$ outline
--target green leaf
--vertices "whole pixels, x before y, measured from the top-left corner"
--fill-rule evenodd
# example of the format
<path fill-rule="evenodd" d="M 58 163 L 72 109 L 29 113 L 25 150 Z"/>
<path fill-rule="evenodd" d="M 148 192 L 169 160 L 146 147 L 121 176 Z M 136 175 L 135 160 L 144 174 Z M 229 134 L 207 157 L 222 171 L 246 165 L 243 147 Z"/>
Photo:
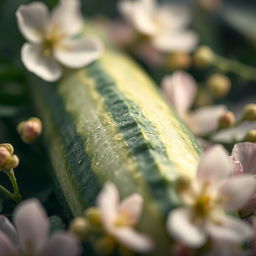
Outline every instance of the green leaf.
<path fill-rule="evenodd" d="M 223 19 L 231 26 L 236 30 L 241 33 L 247 37 L 251 39 L 256 39 L 256 17 L 255 12 L 256 14 L 256 9 L 252 8 L 248 9 L 248 8 L 237 5 L 225 5 L 221 13 Z"/>

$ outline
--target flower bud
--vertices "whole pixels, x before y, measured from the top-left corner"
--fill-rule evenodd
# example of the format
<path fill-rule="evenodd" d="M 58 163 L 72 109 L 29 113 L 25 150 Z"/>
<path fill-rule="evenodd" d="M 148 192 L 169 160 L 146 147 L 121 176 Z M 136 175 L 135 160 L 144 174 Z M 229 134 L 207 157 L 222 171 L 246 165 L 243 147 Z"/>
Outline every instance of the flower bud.
<path fill-rule="evenodd" d="M 218 121 L 219 125 L 220 130 L 221 129 L 225 128 L 229 128 L 233 126 L 235 122 L 235 117 L 233 113 L 229 111 L 227 112 L 226 112 L 220 116 Z"/>
<path fill-rule="evenodd" d="M 229 78 L 228 77 L 221 74 L 214 74 L 210 76 L 207 81 L 207 87 L 211 94 L 216 98 L 221 98 L 226 96 L 230 90 L 231 86 L 231 82 Z"/>
<path fill-rule="evenodd" d="M 88 222 L 85 218 L 81 217 L 76 217 L 78 218 L 73 219 L 71 223 L 70 224 L 69 228 L 70 232 L 71 232 L 80 239 L 83 240 L 85 240 L 88 234 L 89 229 L 89 225 L 90 226 Z"/>
<path fill-rule="evenodd" d="M 171 69 L 173 70 L 176 69 L 186 69 L 190 67 L 191 63 L 191 57 L 188 53 L 184 52 L 182 52 L 178 51 L 178 52 L 171 53 L 167 58 L 166 62 L 166 66 Z"/>
<path fill-rule="evenodd" d="M 26 121 L 21 122 L 18 126 L 17 129 L 22 139 L 25 143 L 31 143 L 41 134 L 42 130 L 42 123 L 38 118 L 32 117 L 34 118 L 31 118 Z"/>
<path fill-rule="evenodd" d="M 5 144 L 0 144 L 0 171 L 5 170 L 7 170 L 12 169 L 17 167 L 19 163 L 19 160 L 17 156 L 13 154 L 14 150 L 12 145 L 7 143 Z"/>
<path fill-rule="evenodd" d="M 97 226 L 100 226 L 102 223 L 101 217 L 101 213 L 99 209 L 95 207 L 92 207 L 88 209 L 85 212 L 85 216 L 87 220 L 88 220 L 90 224 Z"/>
<path fill-rule="evenodd" d="M 199 68 L 205 68 L 209 66 L 214 60 L 214 52 L 207 46 L 200 46 L 196 51 L 194 55 L 194 61 L 195 65 Z"/>
<path fill-rule="evenodd" d="M 247 132 L 244 138 L 244 141 L 256 143 L 256 130 L 251 130 Z"/>
<path fill-rule="evenodd" d="M 247 104 L 244 109 L 243 119 L 249 121 L 256 121 L 256 104 Z"/>

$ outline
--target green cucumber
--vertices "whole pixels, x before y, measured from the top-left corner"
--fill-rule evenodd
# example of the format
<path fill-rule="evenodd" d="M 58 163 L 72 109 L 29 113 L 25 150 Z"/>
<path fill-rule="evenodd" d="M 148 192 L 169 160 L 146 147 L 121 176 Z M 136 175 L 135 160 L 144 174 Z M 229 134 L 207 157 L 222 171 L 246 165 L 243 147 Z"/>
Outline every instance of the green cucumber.
<path fill-rule="evenodd" d="M 165 226 L 165 218 L 168 212 L 179 203 L 174 191 L 174 182 L 181 174 L 194 178 L 200 150 L 193 136 L 180 121 L 170 107 L 161 97 L 155 85 L 141 69 L 131 60 L 119 52 L 108 49 L 100 60 L 78 71 L 69 71 L 57 85 L 45 83 L 38 79 L 34 78 L 31 90 L 38 113 L 44 124 L 44 136 L 46 141 L 58 186 L 58 194 L 62 195 L 63 201 L 74 216 L 81 215 L 86 207 L 95 206 L 95 200 L 99 192 L 106 181 L 110 181 L 116 184 L 122 197 L 138 192 L 145 198 L 144 213 L 139 226 L 140 231 L 147 233 L 158 242 L 157 255 L 169 255 L 169 242 Z"/>

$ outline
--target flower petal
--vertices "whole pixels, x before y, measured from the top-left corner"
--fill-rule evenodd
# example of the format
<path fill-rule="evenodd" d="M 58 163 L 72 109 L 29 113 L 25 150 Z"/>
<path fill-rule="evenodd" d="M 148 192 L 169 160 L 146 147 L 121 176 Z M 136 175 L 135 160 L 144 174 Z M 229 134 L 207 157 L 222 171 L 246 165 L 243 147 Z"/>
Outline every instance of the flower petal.
<path fill-rule="evenodd" d="M 35 45 L 26 43 L 22 48 L 21 53 L 21 57 L 22 61 L 28 70 L 34 73 L 43 79 L 50 82 L 58 80 L 61 76 L 62 74 L 62 70 L 60 66 L 55 60 L 52 56 L 43 56 L 42 51 L 42 49 L 40 45 Z"/>
<path fill-rule="evenodd" d="M 199 135 L 203 135 L 210 132 L 214 130 L 218 127 L 218 121 L 219 117 L 227 111 L 226 107 L 221 105 L 217 106 L 203 107 L 195 111 L 190 114 L 190 121 L 189 126 L 195 134 Z"/>
<path fill-rule="evenodd" d="M 77 240 L 72 235 L 63 233 L 59 233 L 54 235 L 53 236 L 40 253 L 41 256 L 75 256 L 80 255 L 81 249 Z"/>
<path fill-rule="evenodd" d="M 235 156 L 231 156 L 231 158 L 233 165 L 233 170 L 232 175 L 237 176 L 243 175 L 244 171 L 241 163 Z"/>
<path fill-rule="evenodd" d="M 45 212 L 38 200 L 32 199 L 24 202 L 19 205 L 16 209 L 14 213 L 14 221 L 19 237 L 20 245 L 25 255 L 27 251 L 36 254 L 40 250 L 45 243 L 47 238 L 48 233 L 48 229 L 49 223 Z"/>
<path fill-rule="evenodd" d="M 166 33 L 160 33 L 153 37 L 152 42 L 153 44 L 158 50 L 166 52 L 175 51 L 190 52 L 195 48 L 198 43 L 198 37 L 195 32 L 190 31 L 178 32 L 180 33 L 174 32 L 176 31 L 170 33 L 169 31 L 166 31 Z"/>
<path fill-rule="evenodd" d="M 39 2 L 33 2 L 33 3 L 25 5 L 21 5 L 18 9 L 16 13 L 16 16 L 18 21 L 18 25 L 21 32 L 26 39 L 32 42 L 38 42 L 42 40 L 43 34 L 44 34 L 46 30 L 49 17 L 48 9 L 47 8 L 43 3 Z"/>
<path fill-rule="evenodd" d="M 139 233 L 134 230 L 130 228 L 120 228 L 116 229 L 114 234 L 117 240 L 128 248 L 133 250 L 133 251 L 141 253 L 145 253 L 150 251 L 154 248 L 154 244 L 152 240 L 147 236 L 143 234 Z"/>
<path fill-rule="evenodd" d="M 99 208 L 101 211 L 103 222 L 103 224 L 107 230 L 111 229 L 118 215 L 119 203 L 119 195 L 118 191 L 116 187 L 113 183 L 106 183 L 97 198 L 97 204 Z"/>
<path fill-rule="evenodd" d="M 17 250 L 5 234 L 0 231 L 0 255 L 3 256 L 18 256 L 18 252 Z"/>
<path fill-rule="evenodd" d="M 234 147 L 232 151 L 232 156 L 234 156 L 241 164 L 245 173 L 256 174 L 256 143 L 245 142 L 243 143 L 239 143 L 234 145 Z"/>
<path fill-rule="evenodd" d="M 207 223 L 207 230 L 212 237 L 218 240 L 229 242 L 238 243 L 243 242 L 251 237 L 253 233 L 251 227 L 245 222 L 239 219 L 229 216 L 223 215 L 216 220 L 216 222 L 211 222 Z"/>
<path fill-rule="evenodd" d="M 169 233 L 182 243 L 189 246 L 190 247 L 199 247 L 203 245 L 206 241 L 206 234 L 204 229 L 191 222 L 191 216 L 189 210 L 185 208 L 180 208 L 173 210 L 169 215 L 167 221 L 167 229 Z"/>
<path fill-rule="evenodd" d="M 91 37 L 83 37 L 81 38 L 69 39 L 63 40 L 61 46 L 56 48 L 54 53 L 56 58 L 60 62 L 64 65 L 65 65 L 72 68 L 80 68 L 87 65 L 101 57 L 103 51 L 103 47 L 100 41 L 95 38 Z"/>
<path fill-rule="evenodd" d="M 52 13 L 51 22 L 51 26 L 60 28 L 61 32 L 64 32 L 66 36 L 67 35 L 69 36 L 74 35 L 78 33 L 82 30 L 84 22 L 83 23 L 83 18 L 80 9 L 81 9 L 79 0 L 61 0 L 58 6 L 55 7 Z"/>
<path fill-rule="evenodd" d="M 2 231 L 10 240 L 14 244 L 18 244 L 18 239 L 17 232 L 15 228 L 9 220 L 9 219 L 2 215 L 0 215 L 0 231 Z"/>
<path fill-rule="evenodd" d="M 120 11 L 127 20 L 140 32 L 148 35 L 152 35 L 155 31 L 156 30 L 156 26 L 153 20 L 153 16 L 155 8 L 154 1 L 152 0 L 141 0 L 133 1 L 127 0 L 125 1 L 121 1 L 119 5 L 119 9 Z"/>
<path fill-rule="evenodd" d="M 225 210 L 235 210 L 239 209 L 247 203 L 252 196 L 255 191 L 256 193 L 256 180 L 254 176 L 250 175 L 246 175 L 242 176 L 237 176 L 227 179 L 220 187 L 220 194 L 223 199 L 223 203 L 222 204 Z"/>
<path fill-rule="evenodd" d="M 180 71 L 176 71 L 171 75 L 165 77 L 162 82 L 162 89 L 168 100 L 174 107 L 175 109 L 181 117 L 182 118 L 184 118 L 192 104 L 194 100 L 196 93 L 196 83 L 192 76 L 185 72 Z"/>
<path fill-rule="evenodd" d="M 128 214 L 131 220 L 131 221 L 134 225 L 137 224 L 142 212 L 143 206 L 143 198 L 141 195 L 137 194 L 133 194 L 122 201 L 119 208 L 120 212 L 124 211 L 127 215 Z"/>
<path fill-rule="evenodd" d="M 216 183 L 223 180 L 231 174 L 232 170 L 232 164 L 231 160 L 228 155 L 227 151 L 220 145 L 215 145 L 206 150 L 205 152 L 202 156 L 200 160 L 197 174 L 198 178 L 199 179 L 203 181 Z"/>

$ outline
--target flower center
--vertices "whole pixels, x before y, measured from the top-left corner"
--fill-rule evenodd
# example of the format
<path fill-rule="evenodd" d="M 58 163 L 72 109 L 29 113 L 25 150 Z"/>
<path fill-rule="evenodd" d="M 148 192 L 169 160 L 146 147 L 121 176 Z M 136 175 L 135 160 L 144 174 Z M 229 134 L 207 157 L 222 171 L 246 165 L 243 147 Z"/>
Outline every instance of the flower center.
<path fill-rule="evenodd" d="M 115 225 L 119 227 L 123 227 L 132 226 L 134 224 L 132 219 L 125 211 L 121 211 L 118 216 L 115 222 Z"/>
<path fill-rule="evenodd" d="M 45 34 L 43 44 L 42 54 L 46 57 L 52 55 L 53 50 L 60 41 L 64 36 L 61 32 L 57 25 L 55 25 Z"/>

